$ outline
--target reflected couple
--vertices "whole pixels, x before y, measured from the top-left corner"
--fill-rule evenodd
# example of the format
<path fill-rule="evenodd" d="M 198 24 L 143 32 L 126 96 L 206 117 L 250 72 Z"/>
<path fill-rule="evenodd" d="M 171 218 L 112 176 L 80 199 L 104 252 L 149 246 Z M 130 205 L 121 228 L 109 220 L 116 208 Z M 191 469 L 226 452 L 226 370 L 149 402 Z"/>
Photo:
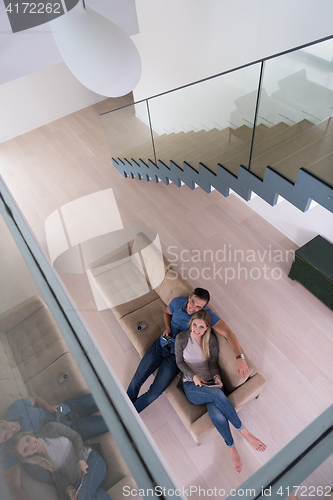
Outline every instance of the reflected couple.
<path fill-rule="evenodd" d="M 6 452 L 9 457 L 18 462 L 39 466 L 50 473 L 54 484 L 61 499 L 73 499 L 78 485 L 82 482 L 79 493 L 80 500 L 110 500 L 109 496 L 100 486 L 106 475 L 107 469 L 105 461 L 99 453 L 88 446 L 84 445 L 81 436 L 68 426 L 54 422 L 49 422 L 40 432 L 38 436 L 30 432 L 18 432 L 6 443 Z"/>
<path fill-rule="evenodd" d="M 21 486 L 21 475 L 20 462 L 27 457 L 21 457 L 13 452 L 10 444 L 21 433 L 33 432 L 34 435 L 40 434 L 52 423 L 66 433 L 66 430 L 77 435 L 81 442 L 101 435 L 109 431 L 106 423 L 101 415 L 92 415 L 99 410 L 91 393 L 74 398 L 69 399 L 58 405 L 52 406 L 39 396 L 20 399 L 14 402 L 8 409 L 5 416 L 5 420 L 0 421 L 0 437 L 1 451 L 5 480 L 13 500 L 23 500 L 27 498 Z M 27 472 L 38 481 L 48 483 L 52 482 L 50 475 L 44 472 L 50 471 L 47 467 L 42 469 L 32 462 L 25 460 L 24 467 Z M 93 449 L 90 461 L 96 458 Z M 67 443 L 67 452 L 70 448 L 69 443 Z M 9 456 L 7 449 L 11 450 Z M 57 437 L 68 437 L 65 435 Z M 7 443 L 6 448 L 3 443 Z"/>

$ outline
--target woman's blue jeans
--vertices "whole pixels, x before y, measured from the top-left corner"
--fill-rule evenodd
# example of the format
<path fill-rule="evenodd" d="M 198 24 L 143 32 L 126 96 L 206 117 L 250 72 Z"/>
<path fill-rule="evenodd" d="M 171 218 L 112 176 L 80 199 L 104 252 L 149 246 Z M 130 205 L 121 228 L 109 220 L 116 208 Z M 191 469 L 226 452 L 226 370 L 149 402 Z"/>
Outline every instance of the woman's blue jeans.
<path fill-rule="evenodd" d="M 229 421 L 237 430 L 242 430 L 244 426 L 238 416 L 234 407 L 227 397 L 220 388 L 216 388 L 207 386 L 196 386 L 194 382 L 184 382 L 184 391 L 189 401 L 196 405 L 207 404 L 207 409 L 211 419 L 219 433 L 222 435 L 228 447 L 234 447 L 234 442 L 229 425 Z"/>
<path fill-rule="evenodd" d="M 89 455 L 87 462 L 88 466 L 87 473 L 84 477 L 81 489 L 79 493 L 79 500 L 110 500 L 109 495 L 100 486 L 104 479 L 106 475 L 107 469 L 106 464 L 103 458 L 99 453 L 94 450 L 92 450 Z"/>
<path fill-rule="evenodd" d="M 171 353 L 167 346 L 161 346 L 159 338 L 158 338 L 147 352 L 142 359 L 128 388 L 127 393 L 138 412 L 142 411 L 163 393 L 165 389 L 169 386 L 178 373 L 179 369 L 176 364 L 175 355 Z M 148 391 L 138 398 L 138 395 L 141 387 L 147 379 L 159 366 L 159 369 L 153 382 Z"/>

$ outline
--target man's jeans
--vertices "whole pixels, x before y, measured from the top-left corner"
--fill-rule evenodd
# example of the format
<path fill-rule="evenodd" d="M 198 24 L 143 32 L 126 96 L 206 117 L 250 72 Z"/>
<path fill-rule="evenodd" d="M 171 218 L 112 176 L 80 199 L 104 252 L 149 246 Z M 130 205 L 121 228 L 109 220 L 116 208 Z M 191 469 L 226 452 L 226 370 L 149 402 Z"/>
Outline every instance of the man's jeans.
<path fill-rule="evenodd" d="M 216 388 L 207 386 L 196 386 L 194 382 L 184 382 L 184 391 L 188 399 L 194 404 L 198 405 L 206 403 L 209 415 L 215 426 L 224 439 L 228 447 L 234 447 L 234 441 L 230 430 L 229 421 L 238 430 L 242 430 L 244 426 L 238 416 L 234 407 L 227 397 L 220 388 Z"/>
<path fill-rule="evenodd" d="M 90 415 L 93 413 L 99 411 L 92 394 L 87 394 L 75 398 L 66 400 L 61 404 L 63 407 L 65 420 L 61 419 L 61 423 L 71 422 L 72 429 L 79 433 L 84 441 L 108 432 L 109 430 L 102 416 L 100 415 Z"/>
<path fill-rule="evenodd" d="M 84 477 L 81 489 L 79 493 L 79 500 L 89 500 L 93 499 L 98 500 L 110 500 L 109 495 L 100 486 L 104 479 L 106 475 L 107 469 L 106 464 L 102 456 L 94 450 L 92 450 L 89 455 L 87 462 L 88 466 L 87 473 Z"/>
<path fill-rule="evenodd" d="M 142 411 L 163 393 L 165 389 L 169 386 L 179 372 L 179 369 L 176 364 L 175 355 L 170 353 L 168 346 L 161 346 L 159 338 L 158 338 L 147 352 L 142 359 L 128 388 L 127 393 L 138 412 Z M 159 369 L 153 383 L 150 387 L 149 390 L 138 398 L 138 395 L 141 387 L 147 379 L 159 366 Z"/>

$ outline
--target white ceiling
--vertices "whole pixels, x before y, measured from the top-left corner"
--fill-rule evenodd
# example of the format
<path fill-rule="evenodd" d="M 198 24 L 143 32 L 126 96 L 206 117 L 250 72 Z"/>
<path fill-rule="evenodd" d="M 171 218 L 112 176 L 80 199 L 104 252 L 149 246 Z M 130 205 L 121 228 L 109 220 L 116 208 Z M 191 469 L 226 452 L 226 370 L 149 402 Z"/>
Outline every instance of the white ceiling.
<path fill-rule="evenodd" d="M 35 72 L 63 61 L 55 43 L 48 23 L 28 30 L 13 34 L 10 25 L 5 8 L 4 3 L 0 0 L 0 85 Z M 139 32 L 135 4 L 135 0 L 86 0 L 86 4 L 108 19 L 112 21 L 119 26 L 130 36 Z"/>

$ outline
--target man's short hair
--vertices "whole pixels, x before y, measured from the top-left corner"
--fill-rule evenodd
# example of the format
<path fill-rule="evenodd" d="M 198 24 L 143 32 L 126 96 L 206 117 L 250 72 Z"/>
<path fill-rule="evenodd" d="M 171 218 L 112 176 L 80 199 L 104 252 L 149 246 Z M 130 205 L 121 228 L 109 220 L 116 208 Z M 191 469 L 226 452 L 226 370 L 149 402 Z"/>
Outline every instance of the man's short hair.
<path fill-rule="evenodd" d="M 191 295 L 193 295 L 197 296 L 199 299 L 204 300 L 206 301 L 206 305 L 210 300 L 210 295 L 208 291 L 208 290 L 201 288 L 195 288 Z"/>

